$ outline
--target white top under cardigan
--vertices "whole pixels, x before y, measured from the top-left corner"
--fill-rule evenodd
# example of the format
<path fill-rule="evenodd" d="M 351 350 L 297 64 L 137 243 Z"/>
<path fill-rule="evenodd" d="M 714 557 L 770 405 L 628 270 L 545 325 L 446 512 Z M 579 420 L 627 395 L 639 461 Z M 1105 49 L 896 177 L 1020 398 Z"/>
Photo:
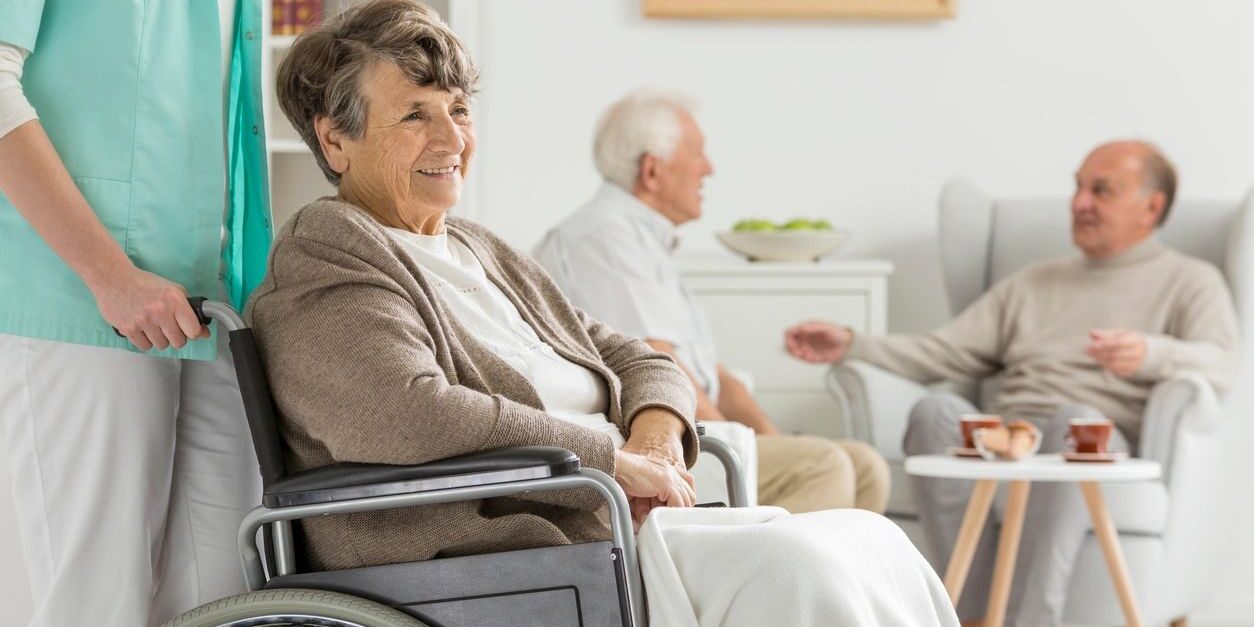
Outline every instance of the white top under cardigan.
<path fill-rule="evenodd" d="M 481 342 L 528 379 L 537 392 L 548 415 L 611 435 L 617 448 L 626 443 L 617 427 L 608 421 L 606 413 L 609 396 L 605 382 L 593 372 L 560 356 L 540 338 L 502 291 L 488 279 L 480 262 L 464 244 L 446 234 L 422 235 L 400 229 L 387 229 L 425 272 L 457 320 Z"/>

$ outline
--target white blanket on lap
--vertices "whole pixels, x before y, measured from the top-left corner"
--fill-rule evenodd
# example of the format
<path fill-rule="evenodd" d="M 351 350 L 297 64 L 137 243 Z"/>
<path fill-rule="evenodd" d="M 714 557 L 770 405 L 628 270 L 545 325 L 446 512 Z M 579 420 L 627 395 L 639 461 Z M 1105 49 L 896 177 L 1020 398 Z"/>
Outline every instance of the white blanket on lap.
<path fill-rule="evenodd" d="M 759 627 L 763 625 L 821 626 L 903 625 L 956 627 L 960 625 L 941 582 L 927 562 L 897 526 L 881 516 L 861 510 L 834 510 L 796 515 L 776 507 L 733 508 L 654 509 L 639 534 L 638 548 L 647 596 L 651 627 Z"/>

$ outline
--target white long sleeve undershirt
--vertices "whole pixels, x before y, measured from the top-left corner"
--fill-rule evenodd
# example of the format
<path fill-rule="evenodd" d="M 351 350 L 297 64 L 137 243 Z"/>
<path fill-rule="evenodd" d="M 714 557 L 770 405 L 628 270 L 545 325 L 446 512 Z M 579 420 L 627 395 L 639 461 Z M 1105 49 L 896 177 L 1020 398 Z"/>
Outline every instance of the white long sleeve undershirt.
<path fill-rule="evenodd" d="M 37 117 L 36 113 L 25 97 L 21 83 L 21 78 L 24 59 L 27 53 L 24 49 L 0 41 L 0 137 L 3 137 L 19 126 Z"/>

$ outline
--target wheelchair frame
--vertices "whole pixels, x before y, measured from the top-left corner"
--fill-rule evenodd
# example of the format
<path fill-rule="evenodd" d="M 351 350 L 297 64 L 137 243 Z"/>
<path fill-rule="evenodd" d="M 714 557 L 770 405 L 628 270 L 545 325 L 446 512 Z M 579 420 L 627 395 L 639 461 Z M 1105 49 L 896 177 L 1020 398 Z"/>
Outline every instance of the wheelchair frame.
<path fill-rule="evenodd" d="M 204 325 L 215 319 L 227 332 L 265 490 L 263 504 L 249 512 L 242 521 L 237 539 L 248 590 L 261 590 L 273 578 L 294 575 L 297 570 L 292 521 L 318 516 L 384 510 L 414 506 L 490 498 L 522 493 L 587 488 L 595 489 L 609 505 L 612 553 L 624 626 L 647 626 L 641 577 L 627 497 L 612 477 L 596 469 L 581 468 L 574 453 L 555 447 L 524 447 L 482 452 L 410 467 L 339 464 L 286 476 L 272 399 L 253 333 L 236 311 L 224 303 L 194 297 L 189 301 Z M 730 506 L 739 507 L 748 502 L 738 454 L 723 441 L 705 436 L 703 426 L 697 425 L 701 449 L 714 455 L 724 466 Z M 266 564 L 257 546 L 258 531 L 264 530 L 262 543 L 274 563 Z M 267 577 L 266 566 L 274 577 Z"/>

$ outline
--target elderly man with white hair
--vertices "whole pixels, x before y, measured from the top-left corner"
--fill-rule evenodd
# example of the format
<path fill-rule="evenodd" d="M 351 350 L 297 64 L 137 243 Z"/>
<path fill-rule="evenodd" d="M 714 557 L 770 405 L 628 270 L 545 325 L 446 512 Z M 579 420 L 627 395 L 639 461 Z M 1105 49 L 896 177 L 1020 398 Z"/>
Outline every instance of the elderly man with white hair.
<path fill-rule="evenodd" d="M 574 304 L 621 332 L 644 339 L 653 348 L 671 355 L 691 377 L 698 396 L 696 418 L 707 421 L 736 420 L 757 432 L 759 496 L 761 503 L 783 507 L 795 513 L 853 506 L 882 513 L 888 499 L 889 479 L 886 463 L 872 447 L 860 442 L 781 434 L 744 385 L 719 363 L 702 311 L 683 284 L 671 256 L 676 244 L 676 226 L 700 218 L 702 207 L 701 183 L 714 171 L 704 151 L 704 139 L 687 102 L 681 97 L 639 90 L 614 103 L 601 118 L 594 143 L 595 163 L 605 180 L 593 199 L 548 233 L 534 254 Z"/>

